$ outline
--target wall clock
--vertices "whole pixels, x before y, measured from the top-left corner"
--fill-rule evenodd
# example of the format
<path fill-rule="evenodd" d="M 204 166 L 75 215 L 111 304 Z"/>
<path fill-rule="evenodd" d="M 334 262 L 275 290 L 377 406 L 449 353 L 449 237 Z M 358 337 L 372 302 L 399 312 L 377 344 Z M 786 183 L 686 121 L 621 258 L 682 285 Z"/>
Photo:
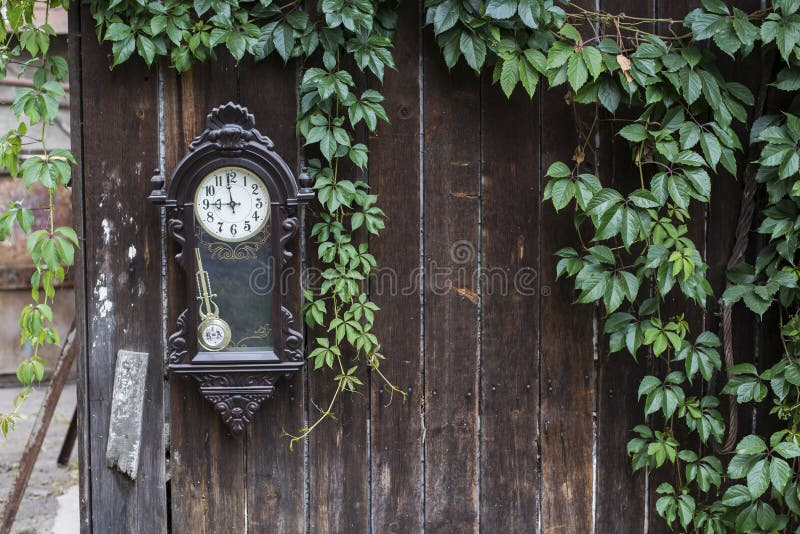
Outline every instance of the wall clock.
<path fill-rule="evenodd" d="M 213 110 L 207 117 L 207 129 L 190 144 L 188 153 L 176 166 L 166 187 L 160 174 L 153 177 L 154 189 L 149 198 L 153 203 L 166 209 L 168 234 L 178 245 L 176 260 L 186 272 L 186 308 L 176 319 L 178 329 L 170 337 L 168 343 L 170 373 L 191 376 L 199 383 L 200 391 L 214 406 L 234 434 L 241 434 L 265 398 L 272 397 L 277 379 L 296 372 L 304 363 L 302 334 L 294 327 L 294 314 L 283 303 L 291 292 L 300 292 L 298 276 L 294 285 L 284 283 L 284 269 L 292 254 L 289 247 L 298 229 L 298 208 L 314 197 L 309 178 L 304 174 L 297 180 L 270 140 L 255 129 L 255 119 L 246 108 L 229 102 Z"/>

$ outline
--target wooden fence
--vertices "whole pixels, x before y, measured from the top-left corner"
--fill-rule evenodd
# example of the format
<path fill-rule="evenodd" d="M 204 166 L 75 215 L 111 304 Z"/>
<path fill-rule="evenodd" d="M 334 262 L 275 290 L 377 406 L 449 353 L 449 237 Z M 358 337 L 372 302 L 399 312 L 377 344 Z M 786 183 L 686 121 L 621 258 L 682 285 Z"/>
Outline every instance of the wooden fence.
<path fill-rule="evenodd" d="M 624 448 L 643 412 L 634 392 L 651 363 L 608 353 L 592 307 L 575 305 L 570 283 L 555 280 L 556 250 L 577 243 L 570 213 L 557 214 L 541 201 L 544 169 L 554 160 L 570 160 L 576 145 L 574 121 L 563 91 L 540 91 L 532 101 L 519 91 L 508 101 L 487 77 L 479 78 L 462 65 L 448 72 L 418 3 L 402 2 L 395 55 L 398 72 L 388 72 L 383 90 L 391 122 L 368 139 L 370 154 L 369 183 L 388 216 L 387 230 L 370 244 L 381 266 L 396 272 L 397 290 L 372 291 L 381 311 L 376 327 L 387 358 L 383 371 L 409 394 L 408 402 L 390 401 L 377 380 L 366 377 L 366 394 L 346 396 L 337 410 L 337 421 L 326 422 L 292 452 L 280 431 L 300 429 L 332 392 L 332 376 L 307 371 L 280 385 L 275 399 L 265 402 L 243 439 L 234 439 L 194 384 L 164 376 L 165 335 L 173 329 L 182 291 L 159 210 L 147 202 L 153 168 L 172 169 L 192 138 L 202 131 L 207 111 L 232 99 L 254 112 L 258 126 L 295 169 L 303 154 L 295 133 L 298 66 L 274 61 L 234 64 L 227 54 L 180 77 L 167 67 L 148 70 L 139 60 L 110 71 L 110 51 L 98 44 L 87 8 L 75 8 L 71 18 L 73 147 L 81 159 L 74 189 L 75 218 L 84 241 L 77 295 L 85 351 L 80 366 L 82 521 L 87 532 L 310 532 L 314 533 L 409 532 L 656 532 L 666 530 L 655 512 L 655 481 L 632 473 Z M 104 464 L 115 356 L 120 348 L 150 353 L 143 448 L 138 481 L 130 481 Z M 708 210 L 694 209 L 693 235 L 710 264 L 709 276 L 716 291 L 722 290 L 741 186 L 729 177 L 718 177 Z M 630 178 L 630 157 L 605 125 L 598 139 L 599 173 L 605 182 L 619 184 Z M 640 16 L 681 17 L 693 6 L 687 1 L 598 0 L 600 9 Z M 748 315 L 737 309 L 737 344 L 747 357 L 761 350 L 767 359 L 772 349 Z M 691 315 L 692 324 L 717 328 L 716 304 L 710 301 L 708 312 Z M 757 0 L 736 3 L 747 10 L 759 7 Z M 295 257 L 314 267 L 313 253 Z M 742 417 L 745 433 L 752 418 Z"/>

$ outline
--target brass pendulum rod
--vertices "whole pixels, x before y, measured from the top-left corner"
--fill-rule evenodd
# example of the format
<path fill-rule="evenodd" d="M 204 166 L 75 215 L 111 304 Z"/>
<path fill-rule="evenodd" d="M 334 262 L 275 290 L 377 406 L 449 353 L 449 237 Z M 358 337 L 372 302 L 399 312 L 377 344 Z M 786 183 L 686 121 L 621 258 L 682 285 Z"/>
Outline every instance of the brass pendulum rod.
<path fill-rule="evenodd" d="M 203 320 L 209 316 L 217 317 L 219 314 L 219 308 L 211 299 L 217 295 L 210 292 L 210 279 L 207 272 L 203 269 L 202 260 L 199 248 L 195 248 L 198 269 L 196 275 L 196 283 L 200 294 L 197 298 L 202 301 L 200 308 L 200 315 Z M 205 312 L 202 310 L 205 306 Z"/>

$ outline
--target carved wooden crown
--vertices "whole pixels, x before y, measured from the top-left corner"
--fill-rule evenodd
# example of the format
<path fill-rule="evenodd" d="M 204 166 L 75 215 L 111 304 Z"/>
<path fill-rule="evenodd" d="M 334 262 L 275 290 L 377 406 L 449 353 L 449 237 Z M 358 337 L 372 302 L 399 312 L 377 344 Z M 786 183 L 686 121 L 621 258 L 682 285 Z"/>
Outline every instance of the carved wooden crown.
<path fill-rule="evenodd" d="M 210 143 L 221 150 L 241 150 L 248 142 L 257 141 L 269 149 L 274 149 L 274 143 L 255 128 L 255 118 L 247 109 L 233 102 L 229 102 L 212 110 L 206 117 L 206 130 L 193 140 L 189 148 L 195 150 L 205 143 Z"/>

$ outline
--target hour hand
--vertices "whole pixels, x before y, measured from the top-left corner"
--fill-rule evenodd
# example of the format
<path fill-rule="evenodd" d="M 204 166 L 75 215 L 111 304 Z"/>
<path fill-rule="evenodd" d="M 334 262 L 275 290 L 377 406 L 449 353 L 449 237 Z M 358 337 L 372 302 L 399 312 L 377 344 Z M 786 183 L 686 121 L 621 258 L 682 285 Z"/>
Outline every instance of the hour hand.
<path fill-rule="evenodd" d="M 240 203 L 236 203 L 233 198 L 232 194 L 232 190 L 230 185 L 226 186 L 229 193 L 230 198 L 230 202 L 228 204 L 231 208 L 233 213 L 235 214 L 235 207 Z"/>

